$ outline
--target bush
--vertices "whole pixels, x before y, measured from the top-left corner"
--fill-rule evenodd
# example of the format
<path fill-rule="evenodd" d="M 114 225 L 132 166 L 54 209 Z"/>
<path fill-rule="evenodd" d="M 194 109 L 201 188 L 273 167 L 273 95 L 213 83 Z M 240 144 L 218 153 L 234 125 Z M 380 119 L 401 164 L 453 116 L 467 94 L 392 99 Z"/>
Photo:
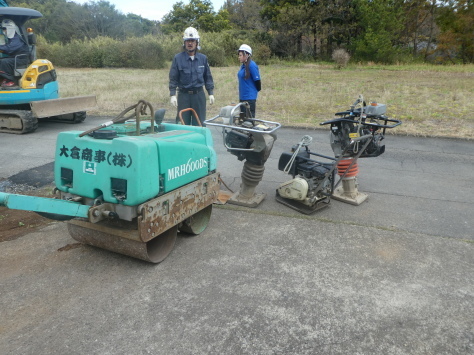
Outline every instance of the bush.
<path fill-rule="evenodd" d="M 382 30 L 378 32 L 368 29 L 364 35 L 354 41 L 354 56 L 357 60 L 366 61 L 372 61 L 377 63 L 392 64 L 397 61 L 400 53 L 400 49 L 392 44 L 391 40 L 392 36 L 387 32 Z"/>
<path fill-rule="evenodd" d="M 55 66 L 62 67 L 89 68 L 124 68 L 157 69 L 163 68 L 172 61 L 175 55 L 183 50 L 183 41 L 181 32 L 172 34 L 150 35 L 142 37 L 130 37 L 123 40 L 118 40 L 108 37 L 99 37 L 88 40 L 74 40 L 67 44 L 55 43 L 49 43 L 39 35 L 37 48 L 38 57 L 50 60 Z M 238 64 L 237 53 L 241 44 L 245 43 L 252 47 L 255 61 L 259 64 L 264 65 L 269 64 L 271 60 L 278 57 L 278 53 L 272 52 L 272 35 L 250 30 L 230 30 L 217 33 L 211 32 L 200 32 L 202 51 L 208 58 L 210 66 L 220 67 Z"/>
<path fill-rule="evenodd" d="M 172 61 L 176 54 L 183 50 L 183 41 L 181 33 L 174 33 L 176 34 L 163 35 L 157 36 L 158 41 L 163 49 L 163 55 L 166 61 Z"/>
<path fill-rule="evenodd" d="M 271 56 L 271 51 L 269 46 L 265 44 L 260 44 L 254 49 L 255 57 L 255 61 L 259 64 L 265 65 L 269 63 Z"/>
<path fill-rule="evenodd" d="M 98 37 L 91 40 L 76 40 L 64 45 L 57 43 L 50 44 L 42 40 L 38 45 L 38 58 L 42 58 L 50 60 L 56 66 L 62 67 L 91 68 L 98 68 L 107 67 L 118 68 L 122 67 L 150 69 L 159 69 L 165 67 L 166 60 L 163 48 L 159 42 L 159 39 L 153 36 L 139 37 L 141 38 L 131 37 L 123 41 L 117 40 L 107 37 Z"/>
<path fill-rule="evenodd" d="M 335 62 L 337 68 L 340 69 L 343 67 L 347 66 L 348 63 L 350 59 L 350 56 L 348 52 L 344 49 L 340 48 L 333 51 L 332 56 L 333 61 Z"/>
<path fill-rule="evenodd" d="M 236 30 L 229 30 L 218 33 L 200 33 L 203 44 L 203 53 L 207 55 L 211 66 L 226 66 L 238 64 L 237 56 L 239 47 L 244 43 L 248 45 L 252 48 L 255 59 L 259 64 L 266 64 L 271 57 L 272 54 L 269 45 L 265 42 L 270 42 L 266 36 L 259 35 L 258 31 Z"/>
<path fill-rule="evenodd" d="M 156 39 L 151 36 L 144 36 L 146 37 L 134 38 L 127 38 L 120 46 L 122 67 L 148 69 L 159 69 L 165 67 L 165 59 L 163 55 L 163 49 Z"/>
<path fill-rule="evenodd" d="M 225 66 L 227 66 L 226 55 L 226 54 L 223 48 L 213 43 L 209 43 L 205 46 L 205 50 L 203 50 L 203 53 L 207 56 L 208 60 L 210 66 L 220 67 Z"/>

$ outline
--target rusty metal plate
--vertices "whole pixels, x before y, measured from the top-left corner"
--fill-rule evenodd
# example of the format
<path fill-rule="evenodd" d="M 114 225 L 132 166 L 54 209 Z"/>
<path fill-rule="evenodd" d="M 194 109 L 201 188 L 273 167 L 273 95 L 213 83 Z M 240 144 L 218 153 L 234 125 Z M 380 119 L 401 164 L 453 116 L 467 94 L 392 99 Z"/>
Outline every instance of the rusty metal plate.
<path fill-rule="evenodd" d="M 118 237 L 137 241 L 141 241 L 137 228 L 137 224 L 134 222 L 130 222 L 122 220 L 107 220 L 101 221 L 97 223 L 92 223 L 84 219 L 73 219 L 69 221 L 68 220 L 68 224 L 73 224 L 100 233 L 106 233 L 112 235 L 114 235 Z"/>
<path fill-rule="evenodd" d="M 219 180 L 219 173 L 214 173 L 157 198 L 147 202 L 139 206 L 138 229 L 141 240 L 145 242 L 151 240 L 165 231 L 176 225 L 217 201 L 220 187 Z"/>

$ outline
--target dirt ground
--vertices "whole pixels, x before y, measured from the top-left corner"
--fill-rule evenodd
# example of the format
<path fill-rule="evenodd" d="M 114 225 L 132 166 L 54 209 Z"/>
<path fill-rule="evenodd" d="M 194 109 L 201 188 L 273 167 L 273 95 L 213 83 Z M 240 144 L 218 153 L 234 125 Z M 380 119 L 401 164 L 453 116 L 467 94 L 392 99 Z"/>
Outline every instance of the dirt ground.
<path fill-rule="evenodd" d="M 0 206 L 0 242 L 12 240 L 31 232 L 31 231 L 46 225 L 54 221 L 41 216 L 33 212 L 14 210 L 10 210 Z"/>
<path fill-rule="evenodd" d="M 43 217 L 34 212 L 9 209 L 5 207 L 0 207 L 0 242 L 16 239 L 32 231 L 53 222 L 53 220 Z M 21 194 L 45 197 L 52 197 L 51 190 L 43 188 L 26 192 L 21 192 Z"/>
<path fill-rule="evenodd" d="M 12 176 L 7 179 L 0 179 L 0 191 L 6 193 L 35 196 L 53 198 L 54 181 L 53 168 L 54 163 L 49 163 L 42 166 L 36 167 L 19 173 Z M 55 221 L 41 216 L 34 212 L 9 209 L 5 207 L 0 207 L 0 242 L 16 239 L 32 231 Z"/>

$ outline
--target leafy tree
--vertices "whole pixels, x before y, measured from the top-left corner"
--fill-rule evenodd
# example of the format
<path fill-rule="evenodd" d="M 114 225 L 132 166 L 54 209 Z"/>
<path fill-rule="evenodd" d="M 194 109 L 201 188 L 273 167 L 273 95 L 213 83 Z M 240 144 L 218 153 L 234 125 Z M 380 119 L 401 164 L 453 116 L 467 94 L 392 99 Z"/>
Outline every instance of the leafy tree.
<path fill-rule="evenodd" d="M 223 7 L 228 11 L 229 15 L 229 19 L 233 27 L 237 29 L 245 29 L 266 31 L 268 28 L 268 23 L 264 22 L 260 14 L 262 10 L 262 5 L 260 4 L 260 0 L 227 0 Z"/>
<path fill-rule="evenodd" d="M 111 36 L 112 33 L 116 35 L 111 37 L 123 36 L 123 24 L 125 16 L 119 13 L 115 8 L 115 6 L 107 1 L 102 0 L 97 2 L 90 2 L 85 4 L 85 9 L 93 16 L 89 16 L 85 19 L 81 20 L 85 22 L 83 28 L 88 38 L 93 38 L 99 36 Z"/>
<path fill-rule="evenodd" d="M 226 10 L 222 10 L 217 14 L 214 12 L 212 4 L 210 0 L 190 0 L 189 4 L 186 5 L 181 1 L 174 4 L 171 12 L 165 15 L 162 21 L 162 28 L 164 33 L 182 32 L 187 27 L 192 26 L 198 29 L 207 32 L 218 32 L 230 28 L 229 14 Z"/>
<path fill-rule="evenodd" d="M 271 28 L 275 34 L 272 46 L 272 50 L 277 56 L 284 57 L 295 57 L 302 53 L 302 43 L 304 35 L 310 33 L 314 34 L 318 26 L 321 22 L 319 17 L 316 11 L 312 11 L 312 7 L 309 1 L 303 0 L 262 0 L 261 3 L 263 7 L 262 12 L 262 17 L 270 23 Z"/>
<path fill-rule="evenodd" d="M 147 34 L 156 33 L 160 30 L 157 22 L 145 19 L 138 15 L 131 14 L 125 15 L 116 9 L 114 5 L 107 1 L 101 0 L 96 2 L 92 1 L 81 5 L 74 2 L 63 0 L 26 0 L 18 1 L 12 0 L 8 2 L 12 6 L 30 8 L 37 10 L 43 14 L 42 18 L 32 20 L 28 25 L 34 27 L 35 31 L 49 41 L 66 43 L 72 40 L 79 39 L 91 39 L 100 36 L 107 36 L 122 39 L 132 36 L 143 36 Z"/>
<path fill-rule="evenodd" d="M 303 53 L 305 47 L 315 59 L 323 53 L 326 58 L 331 56 L 333 46 L 339 46 L 347 44 L 351 37 L 351 31 L 354 26 L 354 10 L 352 1 L 346 0 L 319 1 L 315 0 L 262 0 L 262 16 L 270 22 L 273 30 L 278 32 L 278 42 L 273 44 L 273 49 L 278 54 L 278 48 L 282 48 L 284 52 L 293 56 Z"/>
<path fill-rule="evenodd" d="M 160 33 L 158 22 L 146 19 L 140 16 L 135 14 L 129 13 L 126 17 L 125 23 L 123 25 L 126 36 L 130 36 L 137 37 L 141 36 L 145 34 L 156 34 Z"/>
<path fill-rule="evenodd" d="M 445 52 L 447 57 L 452 59 L 455 56 L 459 57 L 463 63 L 474 63 L 474 0 L 443 1 L 438 22 L 441 29 L 441 32 L 438 44 L 438 49 Z"/>
<path fill-rule="evenodd" d="M 405 21 L 404 26 L 404 32 L 401 39 L 405 45 L 411 48 L 414 56 L 415 56 L 420 52 L 428 53 L 433 41 L 433 37 L 437 29 L 436 22 L 435 24 L 436 4 L 437 0 L 406 0 L 403 6 L 405 8 L 403 9 Z"/>
<path fill-rule="evenodd" d="M 221 38 L 229 37 L 229 41 L 216 44 L 215 52 L 216 64 L 235 59 L 226 57 L 227 47 L 232 53 L 236 45 L 243 42 L 265 49 L 266 57 L 274 56 L 299 58 L 330 59 L 334 50 L 340 48 L 350 51 L 351 59 L 366 60 L 389 63 L 397 60 L 410 51 L 410 55 L 431 59 L 433 55 L 445 61 L 469 63 L 474 61 L 474 0 L 228 0 L 216 14 L 210 0 L 190 0 L 187 4 L 178 0 L 162 22 L 147 20 L 138 15 L 120 13 L 110 1 L 102 0 L 79 4 L 69 0 L 8 0 L 8 5 L 35 9 L 44 14 L 42 18 L 29 21 L 27 25 L 49 42 L 66 44 L 70 42 L 79 43 L 100 37 L 123 40 L 132 37 L 140 38 L 150 34 L 164 36 L 169 46 L 164 47 L 165 56 L 176 43 L 176 37 L 187 27 L 194 26 L 206 36 L 216 33 L 222 33 Z"/>
<path fill-rule="evenodd" d="M 402 10 L 403 0 L 355 0 L 359 30 L 356 40 L 353 45 L 354 56 L 358 59 L 386 63 L 394 62 L 401 51 L 400 40 L 403 27 L 403 21 Z"/>

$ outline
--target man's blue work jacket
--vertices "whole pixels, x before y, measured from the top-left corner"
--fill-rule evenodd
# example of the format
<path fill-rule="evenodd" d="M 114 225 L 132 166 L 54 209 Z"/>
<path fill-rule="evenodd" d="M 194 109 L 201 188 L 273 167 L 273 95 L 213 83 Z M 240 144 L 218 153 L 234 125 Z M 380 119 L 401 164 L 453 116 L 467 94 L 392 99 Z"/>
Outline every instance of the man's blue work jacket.
<path fill-rule="evenodd" d="M 170 96 L 176 95 L 176 90 L 179 86 L 180 89 L 196 89 L 205 86 L 206 89 L 209 95 L 213 95 L 214 84 L 207 58 L 204 54 L 197 52 L 194 57 L 194 61 L 185 51 L 175 55 L 170 69 L 169 78 L 169 84 Z"/>

